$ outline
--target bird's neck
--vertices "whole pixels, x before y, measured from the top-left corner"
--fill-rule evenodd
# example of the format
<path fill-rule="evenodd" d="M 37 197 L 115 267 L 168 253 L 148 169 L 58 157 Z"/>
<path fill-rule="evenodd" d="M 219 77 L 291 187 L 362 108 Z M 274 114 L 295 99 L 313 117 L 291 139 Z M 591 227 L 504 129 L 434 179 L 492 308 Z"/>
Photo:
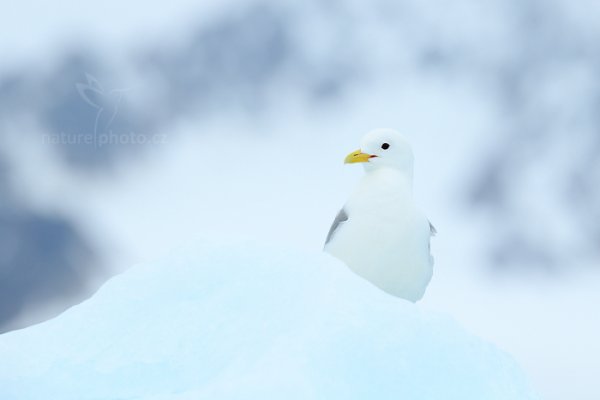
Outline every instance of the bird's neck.
<path fill-rule="evenodd" d="M 381 167 L 367 171 L 363 180 L 372 185 L 376 186 L 381 190 L 389 190 L 397 193 L 399 192 L 412 197 L 413 179 L 413 173 L 412 169 L 401 169 L 386 167 Z"/>
<path fill-rule="evenodd" d="M 349 202 L 349 206 L 353 208 L 361 208 L 372 209 L 378 205 L 382 207 L 390 203 L 398 205 L 403 205 L 407 206 L 412 203 L 412 175 L 398 169 L 382 167 L 380 168 L 369 170 L 361 180 Z"/>

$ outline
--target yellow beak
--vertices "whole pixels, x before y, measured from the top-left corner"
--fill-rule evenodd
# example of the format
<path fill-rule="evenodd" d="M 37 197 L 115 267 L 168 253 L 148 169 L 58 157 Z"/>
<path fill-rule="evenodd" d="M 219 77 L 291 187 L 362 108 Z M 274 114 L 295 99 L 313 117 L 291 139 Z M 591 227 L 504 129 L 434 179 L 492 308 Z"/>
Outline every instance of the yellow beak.
<path fill-rule="evenodd" d="M 366 162 L 373 156 L 369 154 L 365 153 L 363 153 L 360 149 L 351 153 L 345 158 L 344 163 L 348 164 L 349 163 L 357 163 Z"/>

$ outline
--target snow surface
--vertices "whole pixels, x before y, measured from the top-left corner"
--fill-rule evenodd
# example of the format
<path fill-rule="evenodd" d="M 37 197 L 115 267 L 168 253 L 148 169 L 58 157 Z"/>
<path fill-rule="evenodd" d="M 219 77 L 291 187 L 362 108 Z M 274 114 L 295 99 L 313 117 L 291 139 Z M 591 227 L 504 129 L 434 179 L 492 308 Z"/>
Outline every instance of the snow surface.
<path fill-rule="evenodd" d="M 341 263 L 324 253 L 313 253 L 247 244 L 220 246 L 196 243 L 171 254 L 161 261 L 137 266 L 109 281 L 93 298 L 42 324 L 0 336 L 0 396 L 3 400 L 56 399 L 267 399 L 487 399 L 535 399 L 523 374 L 510 357 L 493 346 L 467 333 L 449 318 L 423 311 L 417 306 L 386 294 L 354 274 Z"/>

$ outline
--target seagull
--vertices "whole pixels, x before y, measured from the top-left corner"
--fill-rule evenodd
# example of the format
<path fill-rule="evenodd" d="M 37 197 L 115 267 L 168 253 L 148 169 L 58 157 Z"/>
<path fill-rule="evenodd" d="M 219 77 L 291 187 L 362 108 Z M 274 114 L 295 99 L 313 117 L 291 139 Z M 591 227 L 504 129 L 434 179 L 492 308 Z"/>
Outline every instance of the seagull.
<path fill-rule="evenodd" d="M 353 271 L 389 294 L 414 302 L 422 298 L 433 273 L 433 258 L 430 251 L 430 238 L 437 233 L 434 227 L 414 203 L 412 194 L 413 172 L 413 153 L 410 145 L 403 135 L 393 129 L 377 129 L 366 134 L 362 140 L 360 149 L 349 154 L 345 159 L 347 164 L 362 163 L 366 172 L 345 204 L 335 218 L 326 239 L 324 250 L 342 261 Z"/>

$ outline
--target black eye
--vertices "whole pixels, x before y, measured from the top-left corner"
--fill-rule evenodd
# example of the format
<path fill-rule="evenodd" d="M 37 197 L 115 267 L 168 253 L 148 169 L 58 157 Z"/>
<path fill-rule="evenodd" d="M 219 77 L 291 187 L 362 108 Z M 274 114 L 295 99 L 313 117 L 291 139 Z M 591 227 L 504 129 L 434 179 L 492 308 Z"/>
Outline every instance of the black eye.
<path fill-rule="evenodd" d="M 386 150 L 391 146 L 387 143 L 383 143 L 381 146 L 382 149 Z"/>

